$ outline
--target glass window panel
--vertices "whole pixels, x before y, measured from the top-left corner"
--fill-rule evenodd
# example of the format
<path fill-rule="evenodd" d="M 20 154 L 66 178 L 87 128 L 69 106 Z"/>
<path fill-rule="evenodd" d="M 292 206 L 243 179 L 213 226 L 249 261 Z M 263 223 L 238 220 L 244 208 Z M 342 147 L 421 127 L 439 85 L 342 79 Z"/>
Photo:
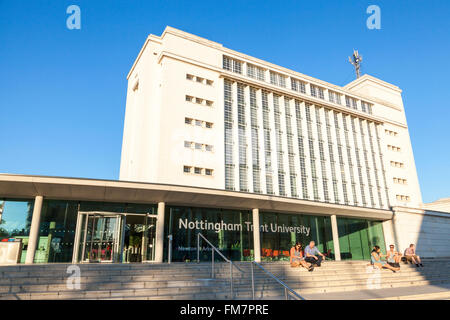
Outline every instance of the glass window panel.
<path fill-rule="evenodd" d="M 34 200 L 0 200 L 0 206 L 1 210 L 0 219 L 0 239 L 11 238 L 22 239 L 22 252 L 20 262 L 24 264 L 25 260 L 31 223 L 34 204 Z"/>

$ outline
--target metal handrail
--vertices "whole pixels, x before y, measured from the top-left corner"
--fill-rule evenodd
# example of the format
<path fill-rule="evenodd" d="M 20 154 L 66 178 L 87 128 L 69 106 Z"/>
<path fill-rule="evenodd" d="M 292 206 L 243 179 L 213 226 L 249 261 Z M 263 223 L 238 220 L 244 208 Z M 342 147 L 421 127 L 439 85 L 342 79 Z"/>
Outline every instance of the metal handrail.
<path fill-rule="evenodd" d="M 213 279 L 215 275 L 214 272 L 214 254 L 215 250 L 228 264 L 229 262 L 230 270 L 230 288 L 231 298 L 235 297 L 234 296 L 233 289 L 233 266 L 237 268 L 238 270 L 242 272 L 242 270 L 238 267 L 230 260 L 223 255 L 215 246 L 200 233 L 198 233 L 197 236 L 197 263 L 201 262 L 200 261 L 200 236 L 209 245 L 212 247 L 212 267 L 211 276 Z"/>
<path fill-rule="evenodd" d="M 295 297 L 301 300 L 305 300 L 305 299 L 292 289 L 289 286 L 279 279 L 269 271 L 264 268 L 261 264 L 255 261 L 251 261 L 251 268 L 252 288 L 252 297 L 254 301 L 255 299 L 254 276 L 253 265 L 256 265 L 261 269 L 268 275 L 284 287 L 285 295 L 287 301 L 290 295 L 288 294 L 292 294 Z"/>

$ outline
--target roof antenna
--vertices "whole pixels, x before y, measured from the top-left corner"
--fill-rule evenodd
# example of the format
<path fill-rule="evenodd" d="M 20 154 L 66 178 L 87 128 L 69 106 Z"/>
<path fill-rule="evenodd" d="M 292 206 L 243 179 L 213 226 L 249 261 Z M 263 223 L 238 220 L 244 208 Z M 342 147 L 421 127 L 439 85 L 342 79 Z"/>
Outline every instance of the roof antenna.
<path fill-rule="evenodd" d="M 349 62 L 354 66 L 357 78 L 360 78 L 360 70 L 362 59 L 363 61 L 362 56 L 360 56 L 357 50 L 353 50 L 353 54 L 352 57 L 349 57 Z"/>

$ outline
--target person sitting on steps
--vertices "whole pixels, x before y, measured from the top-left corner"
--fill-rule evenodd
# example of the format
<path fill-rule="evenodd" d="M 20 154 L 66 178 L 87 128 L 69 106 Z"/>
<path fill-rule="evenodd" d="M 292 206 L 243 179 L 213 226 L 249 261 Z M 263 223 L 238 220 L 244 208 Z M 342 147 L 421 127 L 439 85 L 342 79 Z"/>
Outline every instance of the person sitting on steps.
<path fill-rule="evenodd" d="M 414 244 L 410 244 L 409 249 L 408 247 L 405 251 L 405 256 L 407 263 L 408 261 L 414 263 L 418 268 L 420 264 L 420 266 L 423 267 L 423 265 L 419 256 L 417 255 L 416 254 L 415 250 L 415 246 Z"/>
<path fill-rule="evenodd" d="M 393 267 L 387 263 L 386 262 L 386 261 L 381 260 L 382 255 L 383 256 L 380 251 L 380 247 L 378 246 L 374 246 L 374 249 L 372 250 L 371 257 L 371 261 L 374 266 L 375 267 L 379 269 L 384 268 L 386 268 L 392 270 L 395 274 L 395 272 L 400 270 L 400 268 L 398 267 Z"/>
<path fill-rule="evenodd" d="M 306 258 L 305 256 L 305 261 L 317 266 L 318 267 L 322 266 L 321 265 L 322 260 L 325 260 L 325 257 L 317 248 L 314 241 L 311 241 L 309 245 L 305 248 L 305 252 Z"/>
<path fill-rule="evenodd" d="M 395 268 L 400 268 L 400 262 L 402 254 L 394 250 L 395 247 L 392 243 L 389 247 L 390 249 L 387 253 L 387 263 L 391 266 Z"/>
<path fill-rule="evenodd" d="M 302 267 L 306 268 L 310 272 L 314 270 L 314 268 L 311 264 L 306 262 L 303 256 L 301 244 L 298 242 L 291 248 L 290 253 L 290 262 L 292 267 L 297 267 L 301 265 Z"/>

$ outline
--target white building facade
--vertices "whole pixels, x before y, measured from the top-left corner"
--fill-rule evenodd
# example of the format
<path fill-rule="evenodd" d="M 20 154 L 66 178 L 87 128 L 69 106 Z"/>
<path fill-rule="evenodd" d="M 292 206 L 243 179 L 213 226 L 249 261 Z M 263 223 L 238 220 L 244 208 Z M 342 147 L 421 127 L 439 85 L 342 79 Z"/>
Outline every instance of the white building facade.
<path fill-rule="evenodd" d="M 422 201 L 400 88 L 365 74 L 343 88 L 228 49 L 217 43 L 168 27 L 160 37 L 150 35 L 141 51 L 128 76 L 128 88 L 120 176 L 121 180 L 188 185 L 289 197 L 322 202 L 383 209 L 398 205 L 419 208 Z"/>

